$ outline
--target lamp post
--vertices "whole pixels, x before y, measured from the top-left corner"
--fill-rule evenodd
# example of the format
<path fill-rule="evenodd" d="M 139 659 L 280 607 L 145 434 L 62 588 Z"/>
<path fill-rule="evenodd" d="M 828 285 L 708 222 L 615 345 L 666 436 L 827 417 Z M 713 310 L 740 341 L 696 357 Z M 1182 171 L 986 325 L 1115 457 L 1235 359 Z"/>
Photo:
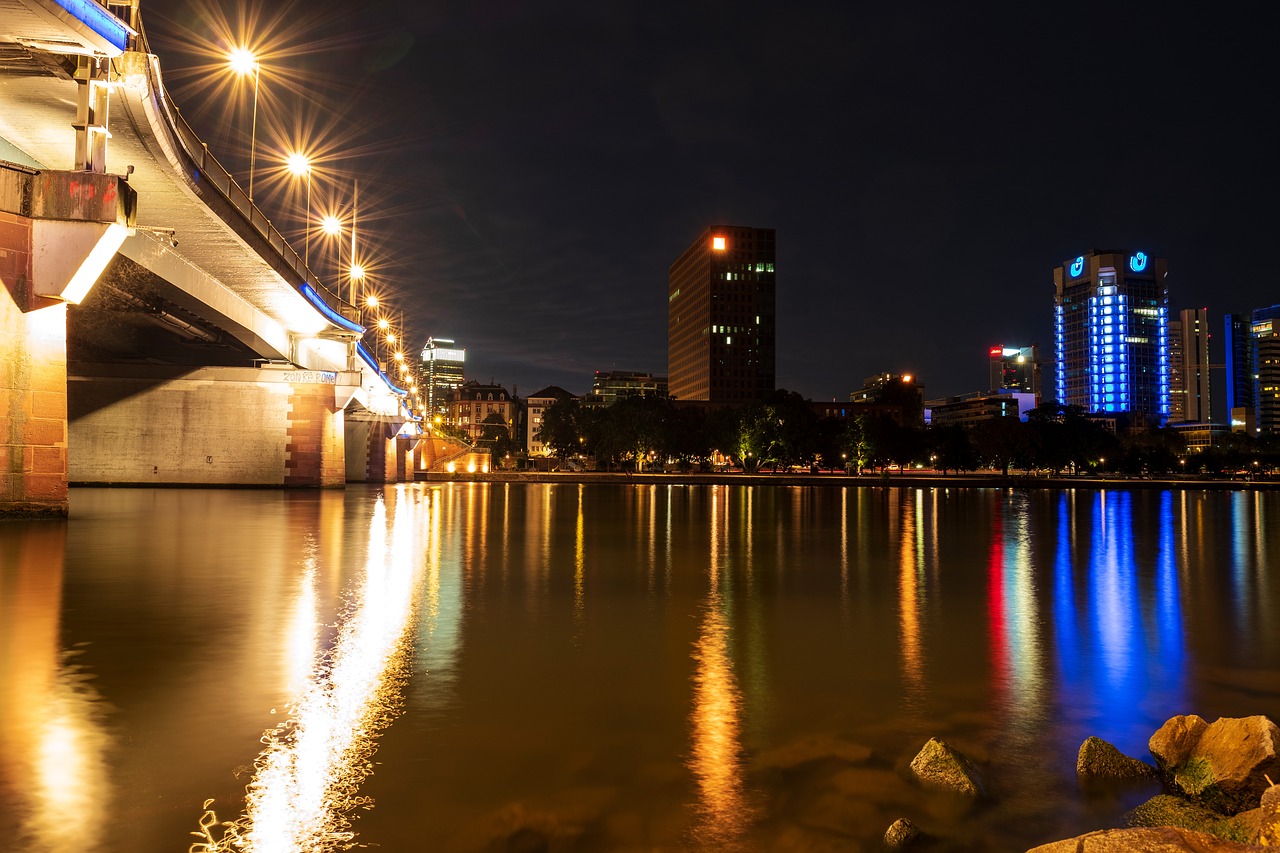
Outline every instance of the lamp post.
<path fill-rule="evenodd" d="M 311 163 L 308 157 L 301 153 L 295 152 L 287 157 L 287 166 L 290 172 L 296 176 L 306 178 L 306 212 L 304 246 L 304 264 L 309 272 L 309 238 L 311 227 L 310 207 L 311 191 Z"/>
<path fill-rule="evenodd" d="M 232 50 L 228 58 L 229 64 L 233 71 L 241 75 L 253 73 L 254 86 L 251 129 L 251 145 L 248 190 L 248 197 L 251 204 L 253 199 L 253 185 L 256 155 L 256 119 L 260 74 L 260 65 L 252 52 L 242 47 L 238 47 Z"/>
<path fill-rule="evenodd" d="M 338 237 L 336 253 L 337 257 L 334 269 L 336 289 L 337 294 L 341 297 L 341 257 L 342 243 L 341 239 L 342 227 L 341 221 L 337 216 L 330 214 L 323 217 L 320 224 L 322 232 L 329 237 Z"/>

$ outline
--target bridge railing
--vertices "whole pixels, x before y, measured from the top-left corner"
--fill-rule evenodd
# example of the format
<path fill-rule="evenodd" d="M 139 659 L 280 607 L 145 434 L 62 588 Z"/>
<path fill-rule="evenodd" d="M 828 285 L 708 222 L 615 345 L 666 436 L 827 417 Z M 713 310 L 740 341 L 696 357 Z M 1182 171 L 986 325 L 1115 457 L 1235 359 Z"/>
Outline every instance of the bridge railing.
<path fill-rule="evenodd" d="M 246 222 L 266 240 L 268 244 L 297 275 L 298 280 L 289 283 L 299 289 L 299 282 L 308 283 L 334 311 L 358 323 L 359 310 L 330 290 L 318 280 L 303 260 L 261 210 L 254 205 L 246 192 L 220 163 L 187 122 L 158 80 L 154 78 L 154 70 L 148 62 L 148 76 L 152 77 L 152 88 L 159 96 L 181 144 L 198 169 L 198 178 L 214 188 L 229 201 L 244 218 Z"/>

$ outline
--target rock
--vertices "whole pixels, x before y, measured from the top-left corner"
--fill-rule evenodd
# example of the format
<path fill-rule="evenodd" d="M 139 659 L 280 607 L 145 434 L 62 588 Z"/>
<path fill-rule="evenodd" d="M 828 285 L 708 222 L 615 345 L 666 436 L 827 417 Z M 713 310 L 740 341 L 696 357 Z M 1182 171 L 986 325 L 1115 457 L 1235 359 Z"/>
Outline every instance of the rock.
<path fill-rule="evenodd" d="M 1241 718 L 1221 718 L 1210 725 L 1195 715 L 1169 719 L 1150 739 L 1149 746 L 1162 779 L 1172 790 L 1224 814 L 1233 814 L 1256 807 L 1269 784 L 1265 777 L 1280 778 L 1280 728 L 1264 716 Z"/>
<path fill-rule="evenodd" d="M 896 821 L 889 827 L 884 836 L 883 841 L 885 847 L 894 850 L 906 849 L 920 841 L 924 834 L 919 828 L 908 819 L 902 818 Z"/>
<path fill-rule="evenodd" d="M 1250 843 L 1273 847 L 1280 846 L 1280 785 L 1270 787 L 1262 794 L 1260 807 L 1227 819 L 1244 839 Z"/>
<path fill-rule="evenodd" d="M 1223 816 L 1213 811 L 1178 797 L 1167 794 L 1159 794 L 1125 814 L 1125 822 L 1128 827 L 1158 827 L 1165 826 L 1178 827 L 1203 832 L 1210 832 L 1209 827 L 1222 820 Z"/>
<path fill-rule="evenodd" d="M 1026 853 L 1253 853 L 1258 849 L 1252 846 L 1224 840 L 1215 836 L 1176 827 L 1157 827 L 1108 830 L 1093 833 L 1032 848 Z"/>
<path fill-rule="evenodd" d="M 1078 752 L 1077 765 L 1077 776 L 1095 778 L 1132 779 L 1149 777 L 1156 775 L 1156 769 L 1142 761 L 1126 756 L 1110 743 L 1097 737 L 1089 737 L 1082 744 Z"/>
<path fill-rule="evenodd" d="M 1276 814 L 1262 807 L 1228 817 L 1174 796 L 1163 794 L 1155 797 L 1126 814 L 1126 822 L 1129 827 L 1176 827 L 1210 834 L 1229 841 L 1258 845 L 1266 835 L 1268 827 L 1273 825 Z"/>
<path fill-rule="evenodd" d="M 925 785 L 949 790 L 972 797 L 985 796 L 985 789 L 979 772 L 969 759 L 941 739 L 931 738 L 910 763 L 910 769 L 917 779 Z"/>

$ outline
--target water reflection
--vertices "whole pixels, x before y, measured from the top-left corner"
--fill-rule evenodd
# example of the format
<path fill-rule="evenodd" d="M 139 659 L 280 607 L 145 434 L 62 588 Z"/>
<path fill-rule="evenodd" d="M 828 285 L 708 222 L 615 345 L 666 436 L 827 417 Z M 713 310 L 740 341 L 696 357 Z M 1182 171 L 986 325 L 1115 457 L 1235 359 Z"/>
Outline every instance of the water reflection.
<path fill-rule="evenodd" d="M 400 710 L 401 693 L 407 679 L 413 616 L 421 599 L 422 550 L 414 504 L 434 497 L 400 487 L 389 497 L 394 504 L 394 516 L 388 523 L 386 502 L 378 500 L 368 528 L 369 553 L 364 575 L 338 632 L 336 643 L 330 653 L 315 660 L 286 722 L 264 735 L 266 747 L 256 760 L 254 777 L 248 786 L 245 816 L 224 824 L 219 838 L 214 813 L 208 810 L 200 822 L 202 841 L 191 846 L 193 853 L 236 850 L 275 853 L 309 850 L 347 849 L 355 837 L 351 825 L 353 809 L 371 804 L 359 794 L 361 784 L 372 770 L 371 755 L 376 751 L 378 737 Z M 438 528 L 427 527 L 422 532 L 434 540 Z M 300 610 L 305 610 L 305 585 Z M 468 514 L 475 508 L 469 499 Z"/>
<path fill-rule="evenodd" d="M 1008 494 L 997 505 L 990 551 L 988 593 L 989 629 L 994 653 L 995 693 L 1017 709 L 1015 720 L 1021 727 L 1040 718 L 1042 710 L 1043 673 L 1040 629 L 1030 545 L 1031 537 L 1028 527 L 1028 503 L 1026 495 Z"/>
<path fill-rule="evenodd" d="M 924 605 L 925 592 L 923 582 L 923 555 L 921 545 L 923 531 L 919 529 L 919 501 L 923 498 L 920 490 L 903 491 L 900 510 L 899 575 L 899 615 L 901 646 L 901 661 L 908 705 L 918 710 L 924 699 L 925 676 L 924 667 L 924 646 L 921 634 L 921 618 Z"/>
<path fill-rule="evenodd" d="M 1067 708 L 1082 710 L 1089 725 L 1100 727 L 1124 745 L 1143 743 L 1154 718 L 1186 710 L 1184 635 L 1173 495 L 1160 493 L 1157 512 L 1143 514 L 1143 521 L 1156 526 L 1153 555 L 1139 560 L 1134 543 L 1149 539 L 1135 529 L 1134 492 L 1105 492 L 1063 495 L 1058 504 L 1058 552 L 1055 558 L 1054 609 L 1062 701 Z M 1075 504 L 1087 501 L 1087 516 L 1080 514 Z M 1083 588 L 1083 600 L 1076 599 Z"/>
<path fill-rule="evenodd" d="M 693 734 L 690 766 L 699 788 L 698 821 L 693 833 L 695 842 L 709 848 L 725 849 L 735 845 L 750 823 L 750 811 L 745 786 L 741 737 L 742 727 L 742 700 L 732 662 L 732 579 L 727 570 L 726 546 L 727 499 L 717 487 L 711 494 L 709 584 L 693 658 L 695 663 L 692 723 Z"/>
<path fill-rule="evenodd" d="M 37 853 L 72 853 L 95 848 L 111 803 L 107 758 L 110 741 L 102 722 L 103 710 L 99 694 L 88 684 L 89 676 L 60 645 L 60 612 L 66 533 L 64 525 L 45 522 L 17 540 L 0 539 L 0 799 L 8 816 L 0 814 L 0 844 Z"/>

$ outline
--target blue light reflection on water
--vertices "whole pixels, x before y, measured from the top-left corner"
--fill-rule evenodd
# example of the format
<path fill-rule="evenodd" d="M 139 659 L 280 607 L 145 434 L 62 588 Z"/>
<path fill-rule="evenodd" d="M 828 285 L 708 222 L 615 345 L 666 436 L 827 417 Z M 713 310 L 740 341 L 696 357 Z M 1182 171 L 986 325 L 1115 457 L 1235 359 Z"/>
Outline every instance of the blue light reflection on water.
<path fill-rule="evenodd" d="M 1057 498 L 1057 533 L 1054 555 L 1053 605 L 1059 702 L 1068 716 L 1075 716 L 1082 731 L 1109 739 L 1131 754 L 1145 755 L 1147 738 L 1165 717 L 1188 711 L 1181 589 L 1175 543 L 1173 494 L 1166 492 L 1158 496 L 1158 512 L 1143 517 L 1146 524 L 1156 524 L 1154 553 L 1140 556 L 1134 544 L 1141 538 L 1135 528 L 1134 492 L 1106 491 L 1090 494 L 1064 492 Z M 1082 521 L 1079 504 L 1087 501 L 1087 526 Z"/>

